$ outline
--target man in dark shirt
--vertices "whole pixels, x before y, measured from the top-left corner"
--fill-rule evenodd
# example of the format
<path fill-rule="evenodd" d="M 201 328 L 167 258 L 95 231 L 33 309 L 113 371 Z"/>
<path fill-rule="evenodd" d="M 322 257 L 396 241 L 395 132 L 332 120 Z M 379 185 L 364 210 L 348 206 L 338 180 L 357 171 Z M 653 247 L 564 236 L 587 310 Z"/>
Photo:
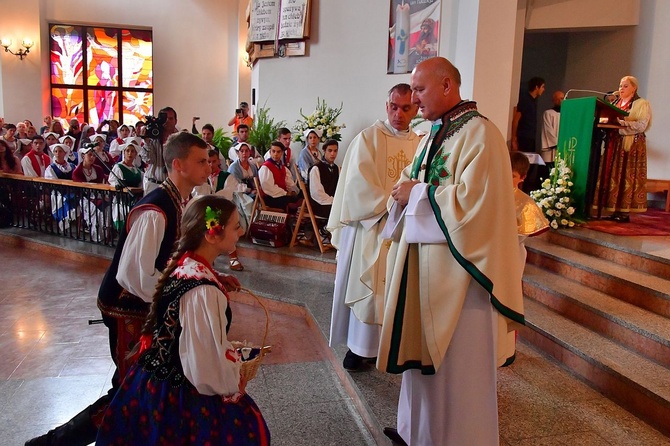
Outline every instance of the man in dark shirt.
<path fill-rule="evenodd" d="M 514 114 L 512 128 L 512 151 L 536 152 L 537 112 L 537 98 L 543 94 L 545 90 L 545 80 L 539 77 L 532 77 L 528 83 L 528 91 L 520 94 L 519 100 Z"/>

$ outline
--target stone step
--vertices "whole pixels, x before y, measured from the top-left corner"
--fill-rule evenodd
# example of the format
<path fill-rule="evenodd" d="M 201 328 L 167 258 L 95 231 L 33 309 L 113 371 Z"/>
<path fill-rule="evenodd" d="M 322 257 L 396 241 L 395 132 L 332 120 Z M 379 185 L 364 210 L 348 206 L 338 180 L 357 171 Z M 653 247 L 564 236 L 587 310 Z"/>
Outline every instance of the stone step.
<path fill-rule="evenodd" d="M 554 244 L 619 264 L 638 271 L 670 280 L 670 259 L 654 254 L 654 252 L 661 253 L 667 250 L 667 241 L 663 240 L 657 241 L 653 238 L 642 239 L 634 237 L 622 237 L 582 228 L 569 229 L 571 230 L 549 231 L 539 237 Z M 649 252 L 643 252 L 642 248 Z"/>
<path fill-rule="evenodd" d="M 670 370 L 644 357 L 593 331 L 558 314 L 549 308 L 527 297 L 524 304 L 528 323 L 520 332 L 521 337 L 561 362 L 565 367 L 604 395 L 661 431 L 666 435 L 670 435 Z"/>
<path fill-rule="evenodd" d="M 594 289 L 665 317 L 670 317 L 670 280 L 650 274 L 601 258 L 556 245 L 542 237 L 527 239 L 526 244 L 528 252 L 527 262 L 552 272 L 564 278 L 568 278 Z"/>
<path fill-rule="evenodd" d="M 244 265 L 244 258 L 252 258 L 286 266 L 302 267 L 308 269 L 335 274 L 336 269 L 335 250 L 326 251 L 323 255 L 317 248 L 298 246 L 291 248 L 286 246 L 278 248 L 257 245 L 253 244 L 247 239 L 240 239 L 237 245 L 237 249 L 240 260 Z"/>
<path fill-rule="evenodd" d="M 640 308 L 574 281 L 562 277 L 531 264 L 527 264 L 524 272 L 523 283 L 524 295 L 545 305 L 561 315 L 621 344 L 666 367 L 670 367 L 670 319 Z"/>

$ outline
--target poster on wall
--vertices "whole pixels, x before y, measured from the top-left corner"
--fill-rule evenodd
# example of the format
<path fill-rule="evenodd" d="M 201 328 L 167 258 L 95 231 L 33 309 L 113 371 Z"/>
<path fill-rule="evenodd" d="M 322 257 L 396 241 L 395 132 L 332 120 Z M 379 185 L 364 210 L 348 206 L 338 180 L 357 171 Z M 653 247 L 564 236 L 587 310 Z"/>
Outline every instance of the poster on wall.
<path fill-rule="evenodd" d="M 437 56 L 440 26 L 440 16 L 441 0 L 390 0 L 389 39 L 387 73 L 399 74 L 411 72 L 416 65 L 426 59 Z"/>

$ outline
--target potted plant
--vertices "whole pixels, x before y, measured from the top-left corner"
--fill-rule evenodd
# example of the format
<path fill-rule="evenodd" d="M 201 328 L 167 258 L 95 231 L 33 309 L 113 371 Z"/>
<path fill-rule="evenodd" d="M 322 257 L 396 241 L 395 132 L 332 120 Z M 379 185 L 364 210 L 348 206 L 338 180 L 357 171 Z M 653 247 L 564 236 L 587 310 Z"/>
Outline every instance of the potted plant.
<path fill-rule="evenodd" d="M 275 122 L 275 120 L 269 116 L 269 108 L 260 107 L 254 117 L 254 122 L 250 130 L 248 141 L 248 143 L 252 146 L 263 156 L 269 149 L 271 142 L 276 139 L 279 128 L 286 126 L 285 121 L 281 121 Z"/>

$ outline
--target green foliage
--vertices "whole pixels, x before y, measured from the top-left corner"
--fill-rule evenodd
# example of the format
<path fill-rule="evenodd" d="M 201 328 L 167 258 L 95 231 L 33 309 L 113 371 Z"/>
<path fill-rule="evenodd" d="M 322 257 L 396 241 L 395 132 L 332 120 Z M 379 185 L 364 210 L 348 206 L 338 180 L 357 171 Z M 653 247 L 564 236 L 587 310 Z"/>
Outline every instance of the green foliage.
<path fill-rule="evenodd" d="M 215 130 L 212 141 L 216 147 L 218 147 L 222 153 L 227 159 L 228 152 L 233 143 L 233 139 L 227 135 L 223 128 L 219 128 Z"/>
<path fill-rule="evenodd" d="M 269 116 L 269 108 L 262 107 L 259 108 L 254 117 L 253 125 L 250 130 L 248 143 L 256 149 L 260 154 L 264 155 L 269 149 L 271 142 L 276 139 L 279 128 L 287 126 L 284 120 L 275 122 L 275 120 Z"/>

